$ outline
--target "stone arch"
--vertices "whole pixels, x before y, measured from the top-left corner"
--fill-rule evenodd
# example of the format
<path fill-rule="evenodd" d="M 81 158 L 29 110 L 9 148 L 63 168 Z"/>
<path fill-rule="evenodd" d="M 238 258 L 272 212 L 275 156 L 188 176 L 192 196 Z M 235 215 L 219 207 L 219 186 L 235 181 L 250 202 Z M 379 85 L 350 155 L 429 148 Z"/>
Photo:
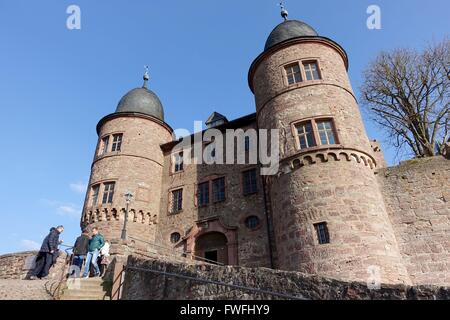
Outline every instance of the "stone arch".
<path fill-rule="evenodd" d="M 330 158 L 335 161 L 339 161 L 339 160 L 338 156 L 334 153 L 328 153 L 328 159 L 330 159 Z"/>
<path fill-rule="evenodd" d="M 361 156 L 361 160 L 362 160 L 365 166 L 368 166 L 368 162 L 365 156 Z"/>
<path fill-rule="evenodd" d="M 186 253 L 195 255 L 196 249 L 196 240 L 203 235 L 210 233 L 217 233 L 222 234 L 226 237 L 227 255 L 227 265 L 238 265 L 238 259 L 237 228 L 224 225 L 219 218 L 215 218 L 207 220 L 196 223 L 189 233 L 185 238 L 186 242 Z"/>
<path fill-rule="evenodd" d="M 343 152 L 342 152 L 340 153 L 339 154 L 339 158 L 342 160 L 351 161 L 347 153 Z"/>
<path fill-rule="evenodd" d="M 195 243 L 195 254 L 197 257 L 201 257 L 208 260 L 207 262 L 211 262 L 214 261 L 226 265 L 228 264 L 228 240 L 225 234 L 215 231 L 211 232 L 205 233 L 196 238 Z"/>
<path fill-rule="evenodd" d="M 296 159 L 295 160 L 294 159 L 292 163 L 292 167 L 295 171 L 295 169 L 300 169 L 302 166 L 302 161 L 301 163 L 300 159 Z"/>
<path fill-rule="evenodd" d="M 322 163 L 327 162 L 328 160 L 326 154 L 320 153 L 316 155 L 316 159 L 317 159 Z"/>
<path fill-rule="evenodd" d="M 315 163 L 315 162 L 312 157 L 308 155 L 309 156 L 305 156 L 303 159 L 303 162 L 307 164 L 307 165 L 311 165 Z"/>
<path fill-rule="evenodd" d="M 360 157 L 356 154 L 355 153 L 351 153 L 350 159 L 352 160 L 350 161 L 354 160 L 358 163 L 362 162 L 361 161 Z"/>
<path fill-rule="evenodd" d="M 117 211 L 116 209 L 112 209 L 112 218 L 116 221 L 120 220 L 119 219 L 119 216 Z"/>

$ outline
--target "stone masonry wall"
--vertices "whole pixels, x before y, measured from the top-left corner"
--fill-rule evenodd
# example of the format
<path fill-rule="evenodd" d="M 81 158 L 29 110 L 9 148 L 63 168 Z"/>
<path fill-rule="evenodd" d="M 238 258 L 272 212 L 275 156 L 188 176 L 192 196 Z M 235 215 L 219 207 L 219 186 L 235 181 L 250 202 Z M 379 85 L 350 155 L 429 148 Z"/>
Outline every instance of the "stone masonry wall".
<path fill-rule="evenodd" d="M 442 157 L 407 161 L 396 167 L 384 169 L 378 172 L 378 179 L 393 226 L 403 259 L 413 284 L 419 284 L 450 285 L 450 161 Z"/>
<path fill-rule="evenodd" d="M 381 285 L 380 290 L 369 290 L 366 283 L 354 282 L 350 283 L 294 272 L 290 272 L 260 268 L 253 269 L 249 268 L 228 266 L 224 267 L 209 265 L 191 265 L 179 263 L 171 263 L 155 260 L 146 260 L 130 257 L 128 261 L 128 267 L 135 267 L 146 270 L 151 269 L 190 277 L 216 281 L 274 292 L 309 300 L 446 300 L 450 299 L 450 288 L 429 287 L 413 287 L 402 285 Z M 229 288 L 213 284 L 207 284 L 196 281 L 161 275 L 140 270 L 127 269 L 125 277 L 122 299 L 127 300 L 253 300 L 287 299 L 267 294 L 257 293 L 245 290 Z"/>
<path fill-rule="evenodd" d="M 34 261 L 38 252 L 32 251 L 27 252 L 9 254 L 0 256 L 0 279 L 16 279 L 21 280 L 26 278 L 33 269 L 35 265 Z M 50 269 L 49 279 L 59 279 L 62 271 L 65 265 L 66 254 L 61 252 L 59 258 L 58 256 L 57 264 Z"/>

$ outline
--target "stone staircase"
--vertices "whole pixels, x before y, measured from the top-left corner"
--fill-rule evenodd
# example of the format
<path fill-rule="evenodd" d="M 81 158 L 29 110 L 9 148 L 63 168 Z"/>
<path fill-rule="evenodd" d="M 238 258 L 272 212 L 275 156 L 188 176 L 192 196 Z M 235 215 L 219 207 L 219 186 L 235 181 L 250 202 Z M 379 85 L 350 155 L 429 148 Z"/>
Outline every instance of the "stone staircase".
<path fill-rule="evenodd" d="M 64 288 L 60 297 L 60 300 L 110 300 L 110 285 L 101 278 L 90 278 L 88 279 L 69 279 L 66 284 Z"/>

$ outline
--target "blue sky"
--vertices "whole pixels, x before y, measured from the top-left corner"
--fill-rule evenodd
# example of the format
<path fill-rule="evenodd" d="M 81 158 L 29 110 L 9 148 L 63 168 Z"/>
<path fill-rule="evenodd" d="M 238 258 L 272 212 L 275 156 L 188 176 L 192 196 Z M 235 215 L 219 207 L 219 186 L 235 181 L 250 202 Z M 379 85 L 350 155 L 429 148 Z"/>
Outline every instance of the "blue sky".
<path fill-rule="evenodd" d="M 120 98 L 129 90 L 142 84 L 143 65 L 150 65 L 151 78 L 150 86 L 160 97 L 165 107 L 166 121 L 174 128 L 193 129 L 193 120 L 204 120 L 215 110 L 232 119 L 254 112 L 254 99 L 247 85 L 247 71 L 252 61 L 261 52 L 269 32 L 281 21 L 276 0 L 215 1 L 207 0 L 124 1 L 52 0 L 40 1 L 0 0 L 0 93 L 2 150 L 0 160 L 1 175 L 0 186 L 0 253 L 23 251 L 34 247 L 40 242 L 52 225 L 65 224 L 66 231 L 62 238 L 70 245 L 79 231 L 79 222 L 96 141 L 95 126 L 101 117 L 114 111 Z M 450 2 L 443 0 L 422 1 L 416 0 L 347 0 L 343 1 L 327 0 L 303 1 L 287 0 L 286 4 L 291 18 L 306 21 L 322 35 L 334 39 L 347 50 L 350 60 L 350 76 L 356 93 L 360 85 L 362 70 L 379 51 L 400 47 L 422 48 L 430 41 L 440 41 L 449 31 Z M 380 5 L 382 12 L 382 30 L 368 30 L 366 26 L 366 9 L 371 4 Z M 74 3 L 81 8 L 82 30 L 66 29 L 66 8 Z M 364 117 L 370 138 L 383 138 L 382 132 Z M 398 161 L 385 145 L 386 156 L 391 165 Z"/>

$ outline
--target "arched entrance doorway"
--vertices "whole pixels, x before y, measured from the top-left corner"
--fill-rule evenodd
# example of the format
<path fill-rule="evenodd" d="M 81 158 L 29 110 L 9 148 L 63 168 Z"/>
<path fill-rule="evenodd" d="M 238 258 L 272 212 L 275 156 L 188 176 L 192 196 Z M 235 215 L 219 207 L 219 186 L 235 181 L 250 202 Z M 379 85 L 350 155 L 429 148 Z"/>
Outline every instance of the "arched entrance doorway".
<path fill-rule="evenodd" d="M 211 261 L 217 262 L 226 265 L 228 264 L 228 244 L 227 238 L 223 233 L 217 232 L 210 232 L 202 235 L 197 238 L 195 242 L 195 255 Z"/>

